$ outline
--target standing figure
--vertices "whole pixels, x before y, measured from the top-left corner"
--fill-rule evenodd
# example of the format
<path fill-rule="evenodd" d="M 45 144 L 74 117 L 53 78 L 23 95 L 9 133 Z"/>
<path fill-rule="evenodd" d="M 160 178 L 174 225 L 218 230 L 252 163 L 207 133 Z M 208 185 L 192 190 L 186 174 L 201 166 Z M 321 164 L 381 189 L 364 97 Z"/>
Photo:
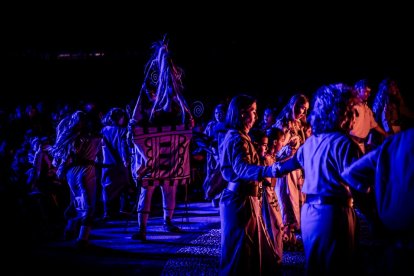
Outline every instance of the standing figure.
<path fill-rule="evenodd" d="M 102 187 L 102 195 L 104 214 L 104 220 L 120 217 L 120 214 L 130 212 L 130 196 L 132 192 L 130 176 L 130 150 L 127 139 L 128 128 L 127 127 L 128 119 L 126 111 L 120 108 L 116 107 L 109 110 L 102 120 L 104 126 L 101 131 L 103 139 L 102 148 L 103 163 L 101 183 Z"/>
<path fill-rule="evenodd" d="M 273 242 L 280 263 L 282 262 L 283 252 L 283 247 L 284 227 L 280 208 L 275 190 L 276 178 L 272 178 L 268 177 L 263 180 L 264 183 L 263 188 L 262 211 L 263 219 L 265 225 Z M 269 128 L 266 132 L 261 129 L 254 129 L 249 132 L 249 134 L 260 158 L 260 164 L 262 165 L 269 166 L 275 163 L 276 159 L 275 155 L 273 153 L 273 143 L 278 144 L 278 142 L 273 140 L 277 139 L 275 136 L 279 134 L 284 135 L 284 134 L 280 129 L 274 128 Z M 272 132 L 272 139 L 266 134 Z M 274 131 L 279 131 L 278 134 L 274 133 Z"/>
<path fill-rule="evenodd" d="M 249 132 L 257 119 L 257 108 L 256 99 L 247 95 L 237 95 L 231 101 L 226 116 L 226 123 L 228 130 L 223 141 L 219 146 L 220 167 L 223 178 L 228 182 L 227 188 L 223 190 L 220 202 L 221 232 L 221 251 L 219 275 L 274 275 L 278 273 L 280 268 L 280 260 L 273 245 L 272 240 L 263 222 L 261 208 L 262 184 L 263 179 L 267 177 L 274 177 L 275 167 L 260 165 L 260 158 L 249 136 Z"/>
<path fill-rule="evenodd" d="M 354 86 L 354 91 L 356 102 L 354 106 L 354 120 L 352 129 L 350 131 L 351 138 L 355 141 L 360 148 L 362 153 L 365 154 L 366 150 L 365 145 L 367 142 L 367 137 L 371 130 L 375 130 L 381 135 L 386 137 L 388 135 L 378 124 L 373 115 L 373 113 L 367 103 L 369 97 L 371 92 L 371 89 L 367 81 L 363 79 L 356 82 Z"/>
<path fill-rule="evenodd" d="M 298 168 L 303 168 L 306 175 L 302 191 L 307 197 L 301 210 L 302 236 L 305 253 L 305 270 L 308 275 L 351 275 L 350 271 L 355 268 L 354 263 L 356 244 L 356 235 L 357 218 L 352 205 L 352 192 L 367 192 L 368 188 L 361 185 L 347 186 L 340 174 L 355 161 L 360 157 L 360 149 L 347 134 L 352 122 L 352 89 L 344 85 L 326 85 L 319 88 L 316 92 L 313 99 L 313 108 L 309 118 L 313 133 L 297 151 L 293 157 L 284 162 L 275 162 L 280 165 L 279 170 L 280 176 Z"/>
<path fill-rule="evenodd" d="M 182 94 L 183 86 L 182 81 L 183 71 L 174 64 L 165 39 L 154 43 L 152 47 L 154 53 L 145 68 L 145 77 L 130 122 L 130 129 L 133 135 L 134 145 L 134 159 L 132 163 L 132 173 L 137 182 L 141 186 L 138 204 L 138 221 L 139 231 L 133 235 L 131 239 L 145 241 L 147 224 L 150 211 L 152 196 L 156 187 L 161 187 L 164 216 L 164 230 L 172 232 L 179 232 L 180 228 L 172 224 L 172 219 L 176 204 L 177 184 L 187 185 L 190 179 L 189 146 L 194 121 L 188 106 Z"/>
<path fill-rule="evenodd" d="M 277 179 L 275 189 L 280 202 L 283 223 L 286 227 L 286 233 L 289 238 L 285 241 L 287 247 L 296 246 L 296 233 L 300 231 L 301 227 L 300 215 L 300 211 L 304 201 L 304 196 L 302 192 L 302 188 L 304 179 L 304 174 L 302 169 L 297 169 Z M 300 146 L 304 143 L 307 138 L 306 129 L 306 115 L 309 108 L 309 100 L 304 94 L 297 94 L 292 96 L 289 102 L 283 109 L 279 115 L 274 126 L 282 130 L 285 134 L 285 144 L 283 148 L 279 150 L 276 157 L 280 161 L 284 159 L 291 158 Z"/>
<path fill-rule="evenodd" d="M 373 102 L 372 110 L 376 120 L 380 126 L 384 129 L 384 131 L 391 135 L 408 128 L 414 126 L 414 112 L 408 108 L 400 92 L 399 86 L 396 81 L 390 78 L 383 79 L 379 85 L 378 91 Z M 384 136 L 379 136 L 375 133 L 371 133 L 372 139 L 372 143 L 374 148 L 380 145 L 384 139 Z"/>
<path fill-rule="evenodd" d="M 214 114 L 214 119 L 209 122 L 208 123 L 204 131 L 207 136 L 211 138 L 211 144 L 210 151 L 207 151 L 206 158 L 206 176 L 203 184 L 203 188 L 205 193 L 206 199 L 212 199 L 212 207 L 219 207 L 219 202 L 221 194 L 221 190 L 215 189 L 215 185 L 223 181 L 218 181 L 217 177 L 214 177 L 218 174 L 221 175 L 219 167 L 218 146 L 219 134 L 222 129 L 223 131 L 223 124 L 225 119 L 227 108 L 225 104 L 219 104 L 215 107 Z"/>
<path fill-rule="evenodd" d="M 65 232 L 65 239 L 71 239 L 77 236 L 77 246 L 82 247 L 87 246 L 96 208 L 97 191 L 96 168 L 95 168 L 97 157 L 101 150 L 101 138 L 100 134 L 97 130 L 102 128 L 94 125 L 95 121 L 86 113 L 80 110 L 73 113 L 68 120 L 64 121 L 65 125 L 60 125 L 60 131 L 55 143 L 50 150 L 61 176 L 63 175 L 69 186 L 71 194 L 71 202 L 70 206 L 73 212 L 67 212 L 68 220 Z M 78 234 L 79 225 L 80 229 Z"/>
<path fill-rule="evenodd" d="M 377 211 L 380 220 L 385 230 L 383 238 L 386 242 L 385 253 L 378 255 L 379 259 L 376 263 L 378 268 L 377 272 L 386 275 L 392 275 L 405 274 L 412 266 L 412 262 L 414 255 L 414 206 L 413 202 L 414 194 L 414 170 L 412 164 L 414 164 L 414 128 L 409 128 L 389 137 L 376 149 L 368 153 L 343 171 L 342 175 L 346 182 L 353 186 L 368 186 L 374 191 Z"/>
<path fill-rule="evenodd" d="M 29 169 L 28 174 L 29 194 L 39 212 L 40 216 L 43 220 L 36 218 L 37 222 L 54 223 L 59 226 L 64 221 L 63 218 L 64 211 L 68 204 L 69 194 L 69 190 L 66 184 L 59 181 L 56 175 L 56 169 L 52 164 L 53 159 L 49 151 L 51 145 L 49 137 L 34 137 L 31 142 L 32 146 L 32 150 L 29 154 L 29 160 L 33 165 L 33 167 Z"/>

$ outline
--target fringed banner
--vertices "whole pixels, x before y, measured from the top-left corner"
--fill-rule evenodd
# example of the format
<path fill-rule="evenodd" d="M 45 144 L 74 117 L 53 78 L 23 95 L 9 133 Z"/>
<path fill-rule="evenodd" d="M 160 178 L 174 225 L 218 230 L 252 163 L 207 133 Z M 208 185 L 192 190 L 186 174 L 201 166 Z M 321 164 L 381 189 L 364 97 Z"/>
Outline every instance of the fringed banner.
<path fill-rule="evenodd" d="M 147 164 L 149 171 L 142 179 L 142 186 L 153 185 L 171 185 L 180 184 L 184 185 L 189 183 L 191 175 L 190 160 L 190 142 L 192 135 L 192 129 L 186 129 L 184 125 L 174 126 L 152 127 L 147 128 L 139 127 L 134 127 L 134 143 L 141 148 L 147 159 Z"/>

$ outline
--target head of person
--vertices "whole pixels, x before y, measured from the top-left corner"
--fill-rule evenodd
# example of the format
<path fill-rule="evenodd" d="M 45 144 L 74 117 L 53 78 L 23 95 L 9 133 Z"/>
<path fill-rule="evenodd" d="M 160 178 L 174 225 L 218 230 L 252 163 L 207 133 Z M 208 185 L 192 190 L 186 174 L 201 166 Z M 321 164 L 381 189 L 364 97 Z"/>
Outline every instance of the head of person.
<path fill-rule="evenodd" d="M 76 110 L 72 115 L 70 119 L 69 126 L 73 131 L 77 131 L 79 135 L 99 135 L 102 128 L 102 122 L 97 113 L 91 112 L 86 112 L 83 110 Z"/>
<path fill-rule="evenodd" d="M 295 94 L 291 99 L 289 103 L 292 113 L 291 112 L 292 118 L 292 119 L 297 120 L 306 120 L 306 115 L 309 109 L 309 101 L 307 97 L 303 94 Z"/>
<path fill-rule="evenodd" d="M 379 86 L 378 91 L 373 102 L 372 108 L 375 118 L 378 122 L 382 122 L 382 113 L 386 105 L 392 103 L 390 102 L 400 105 L 402 101 L 401 95 L 396 81 L 390 78 L 385 78 L 380 82 Z"/>
<path fill-rule="evenodd" d="M 257 119 L 257 99 L 249 95 L 244 94 L 240 94 L 233 97 L 230 102 L 227 112 L 226 117 L 226 124 L 228 128 L 235 129 L 248 133 L 255 123 Z"/>
<path fill-rule="evenodd" d="M 400 92 L 399 87 L 396 81 L 392 79 L 387 79 L 386 82 L 389 90 L 389 94 L 394 96 L 398 97 L 400 96 Z"/>
<path fill-rule="evenodd" d="M 264 110 L 263 115 L 263 124 L 270 127 L 271 126 L 275 123 L 276 117 L 276 113 L 274 109 L 270 107 L 268 107 Z"/>
<path fill-rule="evenodd" d="M 384 99 L 382 100 L 385 102 L 391 97 L 399 98 L 400 94 L 399 88 L 396 81 L 390 78 L 385 78 L 380 82 L 378 91 L 377 96 L 378 96 Z"/>
<path fill-rule="evenodd" d="M 283 130 L 279 128 L 276 128 L 272 127 L 266 131 L 269 141 L 269 149 L 274 153 L 275 153 L 281 149 L 285 144 L 285 134 Z"/>
<path fill-rule="evenodd" d="M 257 128 L 253 128 L 249 133 L 249 135 L 256 149 L 259 156 L 263 157 L 267 154 L 268 148 L 269 139 L 267 136 L 266 132 L 261 129 Z"/>
<path fill-rule="evenodd" d="M 329 85 L 324 85 L 317 89 L 313 97 L 312 110 L 309 116 L 309 122 L 312 129 L 312 133 L 316 135 L 324 133 L 328 133 L 338 131 L 348 132 L 352 125 L 353 112 L 352 107 L 354 100 L 353 88 L 343 84 L 331 84 Z"/>
<path fill-rule="evenodd" d="M 86 112 L 81 110 L 76 110 L 78 111 L 73 112 L 68 123 L 68 129 L 71 129 L 77 131 L 83 131 L 86 129 L 88 121 L 88 117 Z"/>
<path fill-rule="evenodd" d="M 214 117 L 217 122 L 223 122 L 225 121 L 226 111 L 226 105 L 224 104 L 218 104 L 215 108 L 214 113 Z"/>
<path fill-rule="evenodd" d="M 111 108 L 107 114 L 104 117 L 102 121 L 102 124 L 106 126 L 126 126 L 127 122 L 127 115 L 125 110 L 121 108 L 117 107 L 113 107 L 115 108 Z"/>
<path fill-rule="evenodd" d="M 295 120 L 306 121 L 306 117 L 309 107 L 309 100 L 306 95 L 302 94 L 295 94 L 290 98 L 289 102 L 283 109 L 280 113 L 277 120 L 279 121 L 283 121 L 287 124 L 287 121 L 293 121 Z"/>
<path fill-rule="evenodd" d="M 365 102 L 367 101 L 371 93 L 371 87 L 369 83 L 366 79 L 362 79 L 358 81 L 354 84 L 354 86 L 355 96 L 362 101 Z"/>

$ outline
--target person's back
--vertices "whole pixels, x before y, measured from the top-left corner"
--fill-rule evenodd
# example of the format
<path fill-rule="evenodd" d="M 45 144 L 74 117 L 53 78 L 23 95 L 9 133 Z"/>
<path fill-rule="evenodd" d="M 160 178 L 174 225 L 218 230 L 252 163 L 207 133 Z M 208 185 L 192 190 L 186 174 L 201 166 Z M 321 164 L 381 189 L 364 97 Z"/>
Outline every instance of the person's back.
<path fill-rule="evenodd" d="M 88 245 L 89 237 L 92 226 L 95 213 L 96 197 L 96 170 L 95 166 L 97 158 L 101 150 L 101 136 L 97 131 L 100 127 L 96 120 L 89 114 L 81 110 L 73 112 L 69 120 L 65 121 L 58 136 L 54 145 L 50 147 L 50 152 L 55 160 L 59 160 L 62 172 L 69 186 L 71 193 L 71 205 L 67 209 L 68 219 L 65 231 L 65 239 L 69 240 L 73 238 L 77 235 L 77 246 L 82 248 Z M 74 208 L 73 212 L 69 212 L 70 208 Z"/>
<path fill-rule="evenodd" d="M 359 159 L 343 172 L 342 176 L 346 181 L 355 185 L 369 184 L 374 190 L 378 215 L 381 222 L 388 233 L 385 237 L 393 242 L 391 248 L 389 248 L 391 255 L 387 257 L 388 268 L 392 270 L 405 268 L 410 269 L 410 263 L 414 254 L 414 239 L 412 235 L 414 231 L 414 204 L 412 204 L 414 196 L 414 170 L 412 166 L 414 163 L 414 128 L 399 132 L 389 137 L 376 149 Z"/>
<path fill-rule="evenodd" d="M 357 224 L 355 211 L 352 205 L 352 198 L 351 189 L 362 193 L 367 191 L 362 185 L 355 187 L 345 185 L 339 174 L 359 158 L 360 153 L 358 147 L 347 135 L 352 120 L 351 115 L 352 90 L 346 84 L 330 84 L 321 86 L 314 94 L 312 102 L 312 110 L 309 116 L 309 120 L 313 133 L 297 151 L 293 157 L 284 162 L 279 163 L 281 175 L 298 168 L 303 168 L 305 176 L 302 192 L 306 195 L 304 204 L 301 209 L 301 232 L 305 253 L 305 270 L 307 275 L 337 275 L 352 274 L 354 270 L 356 228 Z"/>

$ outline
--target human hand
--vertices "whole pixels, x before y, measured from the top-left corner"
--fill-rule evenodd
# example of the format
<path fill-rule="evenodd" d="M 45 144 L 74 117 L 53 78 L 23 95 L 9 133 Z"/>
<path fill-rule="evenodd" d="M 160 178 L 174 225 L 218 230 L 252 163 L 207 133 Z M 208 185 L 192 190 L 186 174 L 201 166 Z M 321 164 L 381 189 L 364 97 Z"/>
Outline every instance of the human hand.
<path fill-rule="evenodd" d="M 289 142 L 289 145 L 294 149 L 295 149 L 299 148 L 300 142 L 300 137 L 298 136 L 292 136 Z"/>

